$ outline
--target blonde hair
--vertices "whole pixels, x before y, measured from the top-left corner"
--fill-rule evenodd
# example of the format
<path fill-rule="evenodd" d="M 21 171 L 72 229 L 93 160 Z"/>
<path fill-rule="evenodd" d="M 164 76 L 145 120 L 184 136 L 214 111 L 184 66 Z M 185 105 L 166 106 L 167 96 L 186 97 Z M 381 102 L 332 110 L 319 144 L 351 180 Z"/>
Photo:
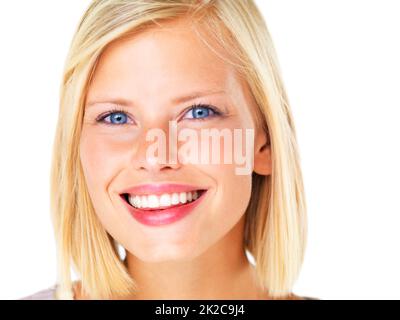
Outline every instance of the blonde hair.
<path fill-rule="evenodd" d="M 272 40 L 264 20 L 253 0 L 94 0 L 82 18 L 74 35 L 66 61 L 60 91 L 60 108 L 53 148 L 51 175 L 51 215 L 57 247 L 58 278 L 56 295 L 58 299 L 73 299 L 73 283 L 71 277 L 71 266 L 80 276 L 83 291 L 92 299 L 106 299 L 116 296 L 129 295 L 137 289 L 136 285 L 119 255 L 116 241 L 108 234 L 97 218 L 87 190 L 79 156 L 79 145 L 86 94 L 100 55 L 110 43 L 165 21 L 186 17 L 201 23 L 227 52 L 231 53 L 234 59 L 230 61 L 245 79 L 258 106 L 258 119 L 268 133 L 272 158 L 272 172 L 269 177 L 252 173 L 253 184 L 251 197 L 246 213 L 244 245 L 254 259 L 259 284 L 268 291 L 271 297 L 278 298 L 288 296 L 299 273 L 305 253 L 307 229 L 305 197 L 295 128 Z"/>

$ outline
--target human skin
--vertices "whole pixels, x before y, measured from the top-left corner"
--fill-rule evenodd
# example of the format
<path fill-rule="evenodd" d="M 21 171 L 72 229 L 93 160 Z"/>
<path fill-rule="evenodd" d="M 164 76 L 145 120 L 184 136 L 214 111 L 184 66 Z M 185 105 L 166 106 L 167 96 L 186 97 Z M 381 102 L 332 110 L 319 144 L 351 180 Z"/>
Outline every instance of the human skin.
<path fill-rule="evenodd" d="M 271 172 L 270 148 L 266 133 L 255 125 L 255 103 L 246 84 L 238 75 L 232 66 L 220 58 L 207 47 L 191 29 L 190 20 L 182 19 L 163 23 L 165 28 L 155 27 L 125 39 L 121 39 L 107 47 L 100 59 L 89 87 L 85 107 L 84 118 L 79 149 L 81 162 L 88 190 L 97 216 L 108 233 L 127 250 L 126 262 L 128 270 L 138 286 L 139 291 L 126 299 L 268 299 L 268 293 L 257 284 L 254 267 L 248 262 L 243 245 L 245 211 L 250 199 L 252 175 L 235 175 L 235 164 L 208 164 L 156 163 L 146 158 L 146 149 L 152 142 L 146 141 L 146 133 L 153 128 L 159 128 L 168 133 L 168 121 L 177 120 L 178 130 L 189 128 L 197 131 L 208 128 L 227 129 L 241 128 L 254 129 L 254 172 L 268 176 Z M 130 216 L 120 197 L 121 191 L 135 184 L 169 182 L 189 184 L 208 188 L 206 196 L 190 215 L 172 224 L 155 227 L 142 225 Z M 123 106 L 127 116 L 127 124 L 112 126 L 96 122 L 97 117 L 117 106 L 110 101 L 119 98 L 130 101 L 131 105 Z M 195 103 L 210 104 L 225 112 L 224 116 L 209 117 L 202 121 L 183 117 L 192 116 L 188 108 Z M 201 97 L 181 103 L 171 103 L 173 99 L 198 91 L 208 90 L 226 92 Z M 75 299 L 85 299 L 80 289 L 76 289 Z"/>

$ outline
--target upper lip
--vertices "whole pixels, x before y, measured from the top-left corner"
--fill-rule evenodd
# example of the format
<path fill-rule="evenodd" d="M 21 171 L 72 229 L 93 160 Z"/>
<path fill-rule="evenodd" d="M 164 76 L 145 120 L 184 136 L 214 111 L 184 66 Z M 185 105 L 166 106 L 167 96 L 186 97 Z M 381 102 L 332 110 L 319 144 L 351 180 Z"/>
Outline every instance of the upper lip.
<path fill-rule="evenodd" d="M 192 185 L 172 183 L 168 183 L 156 184 L 143 184 L 134 186 L 129 188 L 122 191 L 121 194 L 145 195 L 155 194 L 153 195 L 160 195 L 164 193 L 173 193 L 188 192 L 198 190 L 203 190 L 208 189 L 203 187 Z"/>

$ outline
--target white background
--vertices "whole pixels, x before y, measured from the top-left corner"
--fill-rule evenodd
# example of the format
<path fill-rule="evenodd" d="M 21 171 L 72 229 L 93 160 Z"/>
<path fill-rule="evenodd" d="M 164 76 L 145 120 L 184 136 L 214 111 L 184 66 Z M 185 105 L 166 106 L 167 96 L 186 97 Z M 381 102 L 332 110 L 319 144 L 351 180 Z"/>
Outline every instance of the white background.
<path fill-rule="evenodd" d="M 301 0 L 258 0 L 276 47 L 298 134 L 308 206 L 309 227 L 308 244 L 303 268 L 293 290 L 295 294 L 328 299 L 399 299 L 400 274 L 400 206 L 399 202 L 400 160 L 399 144 L 400 132 L 400 37 L 399 0 L 368 0 Z M 16 299 L 51 286 L 56 278 L 56 258 L 53 234 L 49 213 L 49 177 L 51 150 L 57 115 L 59 87 L 63 65 L 71 39 L 80 18 L 90 0 L 3 1 L 0 5 L 0 88 L 1 110 L 0 141 L 1 150 L 0 165 L 0 220 L 0 299 Z"/>

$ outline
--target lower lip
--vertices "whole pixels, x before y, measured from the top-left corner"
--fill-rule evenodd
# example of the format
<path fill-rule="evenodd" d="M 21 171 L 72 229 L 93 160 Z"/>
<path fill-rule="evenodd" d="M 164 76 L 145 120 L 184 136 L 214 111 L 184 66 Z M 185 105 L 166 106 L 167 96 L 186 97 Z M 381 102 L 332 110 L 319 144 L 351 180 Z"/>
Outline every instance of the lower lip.
<path fill-rule="evenodd" d="M 150 226 L 157 226 L 171 224 L 183 218 L 193 211 L 202 201 L 207 191 L 206 189 L 201 195 L 201 196 L 194 201 L 185 204 L 170 208 L 161 210 L 143 210 L 135 208 L 128 203 L 127 203 L 125 199 L 122 199 L 132 216 L 139 222 L 145 225 Z"/>

